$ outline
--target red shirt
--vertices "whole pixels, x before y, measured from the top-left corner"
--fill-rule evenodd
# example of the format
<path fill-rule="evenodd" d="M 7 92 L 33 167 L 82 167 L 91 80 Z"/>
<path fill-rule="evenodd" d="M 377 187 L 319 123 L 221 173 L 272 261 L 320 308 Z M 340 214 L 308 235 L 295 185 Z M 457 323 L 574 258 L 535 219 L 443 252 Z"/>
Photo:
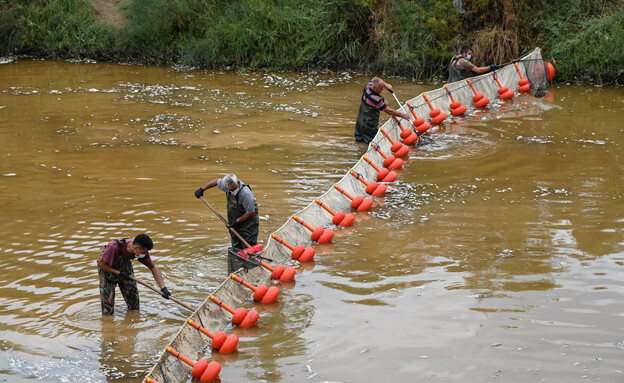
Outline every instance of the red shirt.
<path fill-rule="evenodd" d="M 117 256 L 119 256 L 119 247 L 115 240 L 111 240 L 106 246 L 102 256 L 103 261 L 112 267 Z M 135 255 L 127 250 L 127 243 L 132 242 L 132 239 L 126 239 L 126 245 L 123 245 L 123 239 L 119 239 L 120 244 L 122 245 L 122 249 L 121 256 L 131 258 Z M 138 261 L 146 266 L 151 269 L 155 266 L 148 252 L 143 258 L 139 259 L 137 258 Z"/>

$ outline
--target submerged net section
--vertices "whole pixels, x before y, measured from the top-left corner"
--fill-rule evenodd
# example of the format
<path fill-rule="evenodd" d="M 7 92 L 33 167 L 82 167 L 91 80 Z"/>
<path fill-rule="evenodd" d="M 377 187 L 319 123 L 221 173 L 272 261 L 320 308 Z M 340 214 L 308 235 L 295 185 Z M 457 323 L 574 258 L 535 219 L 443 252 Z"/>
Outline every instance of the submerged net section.
<path fill-rule="evenodd" d="M 333 185 L 317 199 L 325 204 L 335 212 L 342 211 L 346 213 L 365 214 L 351 211 L 351 197 L 370 197 L 366 192 L 366 183 L 375 180 L 378 171 L 363 158 L 367 157 L 377 168 L 383 168 L 384 155 L 391 154 L 391 141 L 400 141 L 401 130 L 395 120 L 390 118 L 382 126 L 386 134 L 379 131 L 374 139 L 375 146 L 370 146 L 368 150 L 351 169 L 345 169 L 346 173 L 336 184 L 343 192 Z M 513 64 L 496 70 L 496 80 L 491 72 L 470 78 L 475 90 L 465 80 L 447 84 L 450 91 L 455 99 L 468 106 L 474 105 L 473 97 L 475 92 L 481 93 L 493 103 L 499 102 L 499 82 L 513 91 L 518 91 L 520 75 L 532 78 L 539 95 L 543 92 L 543 74 L 539 72 L 544 67 L 539 48 L 535 50 L 519 61 L 537 63 L 533 66 L 519 65 L 517 70 Z M 193 361 L 210 355 L 210 339 L 186 322 L 168 345 Z M 187 382 L 192 368 L 164 350 L 157 363 L 146 375 L 157 382 Z M 207 298 L 189 318 L 214 333 L 231 325 L 232 314 L 217 305 Z M 238 267 L 237 275 L 254 285 L 265 284 L 270 281 L 270 271 L 264 267 L 258 267 L 257 260 L 238 257 L 238 249 L 230 249 L 228 259 L 228 266 L 232 255 L 232 268 Z M 428 118 L 432 108 L 438 108 L 444 113 L 450 116 L 450 98 L 448 93 L 443 87 L 426 93 L 429 103 L 425 102 L 424 93 L 409 100 L 418 116 Z M 235 309 L 252 303 L 252 292 L 229 277 L 214 290 L 213 295 Z M 293 246 L 301 244 L 308 246 L 312 244 L 310 230 L 291 217 L 274 233 Z M 327 228 L 332 226 L 332 215 L 312 200 L 309 205 L 295 214 L 312 228 L 319 226 Z M 261 255 L 274 261 L 264 261 L 272 266 L 292 263 L 291 250 L 270 236 Z M 411 129 L 411 122 L 401 121 L 404 128 Z M 401 109 L 407 113 L 411 113 L 407 106 L 403 105 Z M 547 69 L 545 75 L 548 80 Z"/>

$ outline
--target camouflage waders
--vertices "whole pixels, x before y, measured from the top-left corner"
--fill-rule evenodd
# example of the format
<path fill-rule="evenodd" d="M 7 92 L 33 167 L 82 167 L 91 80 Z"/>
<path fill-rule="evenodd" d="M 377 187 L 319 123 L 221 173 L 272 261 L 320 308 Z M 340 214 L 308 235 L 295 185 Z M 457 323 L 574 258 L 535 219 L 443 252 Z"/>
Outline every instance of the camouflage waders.
<path fill-rule="evenodd" d="M 139 298 L 138 289 L 135 281 L 129 278 L 121 277 L 115 274 L 99 269 L 99 283 L 102 312 L 103 315 L 112 315 L 114 312 L 115 290 L 115 286 L 118 285 L 120 290 L 129 310 L 139 310 Z M 112 267 L 121 271 L 126 271 L 133 275 L 133 266 L 130 258 L 123 256 L 117 256 Z"/>

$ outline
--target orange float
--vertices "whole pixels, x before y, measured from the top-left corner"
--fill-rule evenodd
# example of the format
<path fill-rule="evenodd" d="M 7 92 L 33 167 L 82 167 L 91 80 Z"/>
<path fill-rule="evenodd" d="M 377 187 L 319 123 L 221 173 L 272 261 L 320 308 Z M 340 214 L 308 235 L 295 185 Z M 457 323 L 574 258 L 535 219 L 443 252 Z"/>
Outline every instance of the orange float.
<path fill-rule="evenodd" d="M 330 214 L 332 215 L 332 224 L 344 227 L 348 227 L 352 225 L 355 219 L 355 216 L 349 212 L 348 214 L 343 211 L 334 212 L 333 210 L 329 208 L 326 204 L 322 202 L 318 199 L 316 199 L 315 202 Z"/>
<path fill-rule="evenodd" d="M 359 211 L 365 211 L 369 210 L 373 203 L 371 199 L 367 197 L 365 198 L 361 196 L 357 196 L 355 197 L 351 195 L 342 188 L 335 183 L 333 187 L 346 197 L 352 201 L 351 205 L 352 209 Z"/>
<path fill-rule="evenodd" d="M 395 141 L 390 138 L 387 132 L 382 128 L 380 128 L 380 130 L 384 136 L 388 139 L 392 146 L 391 145 L 391 150 L 395 155 L 397 157 L 403 157 L 409 153 L 409 147 L 398 141 Z M 399 126 L 402 128 L 401 124 Z"/>
<path fill-rule="evenodd" d="M 334 235 L 334 231 L 331 229 L 325 229 L 321 226 L 317 226 L 316 228 L 313 228 L 299 217 L 295 215 L 292 215 L 294 220 L 302 225 L 307 229 L 312 232 L 311 237 L 312 240 L 318 242 L 316 243 L 322 244 L 329 243 L 332 239 Z"/>
<path fill-rule="evenodd" d="M 368 182 L 364 179 L 362 175 L 350 169 L 350 174 L 363 183 L 366 187 L 365 192 L 373 196 L 379 196 L 385 194 L 387 187 L 385 184 L 379 184 L 375 181 Z"/>
<path fill-rule="evenodd" d="M 216 334 L 212 333 L 192 320 L 188 318 L 187 323 L 212 339 L 211 348 L 215 351 L 226 354 L 236 351 L 236 346 L 238 345 L 239 339 L 237 335 L 233 334 L 227 335 L 224 331 L 220 331 Z"/>
<path fill-rule="evenodd" d="M 276 234 L 272 233 L 272 238 L 292 251 L 291 256 L 292 258 L 297 260 L 300 262 L 307 262 L 312 261 L 315 254 L 315 250 L 311 247 L 306 247 L 301 244 L 294 246 L 290 244 Z"/>
<path fill-rule="evenodd" d="M 182 355 L 174 349 L 170 347 L 165 348 L 169 353 L 185 363 L 193 367 L 191 374 L 193 378 L 197 379 L 201 382 L 211 382 L 217 378 L 221 370 L 221 365 L 217 362 L 214 361 L 209 363 L 204 359 L 194 362 L 188 358 Z M 152 380 L 146 380 L 147 381 L 154 381 Z"/>
<path fill-rule="evenodd" d="M 403 127 L 400 121 L 396 116 L 392 116 L 392 117 L 402 131 L 401 136 L 402 139 L 404 144 L 408 145 L 412 144 L 418 140 L 418 134 L 414 132 L 410 129 L 407 129 Z"/>
<path fill-rule="evenodd" d="M 256 310 L 252 310 L 248 311 L 242 307 L 235 311 L 234 309 L 229 306 L 213 295 L 210 295 L 209 298 L 215 303 L 229 312 L 233 315 L 232 319 L 232 323 L 241 327 L 246 328 L 252 327 L 256 325 L 256 323 L 259 318 L 259 314 Z"/>
<path fill-rule="evenodd" d="M 528 78 L 523 78 L 522 74 L 519 68 L 518 62 L 514 62 L 514 65 L 518 74 L 520 78 L 518 82 L 519 87 L 518 91 L 524 93 L 529 91 L 530 90 L 530 86 Z"/>
<path fill-rule="evenodd" d="M 552 63 L 548 61 L 546 63 L 547 67 L 549 82 L 550 80 L 551 82 L 555 75 L 555 69 Z"/>
<path fill-rule="evenodd" d="M 502 100 L 506 100 L 510 99 L 514 96 L 514 92 L 507 87 L 502 85 L 499 80 L 496 71 L 492 71 L 492 75 L 497 84 L 498 84 L 499 88 L 497 92 L 499 93 L 499 98 Z"/>
<path fill-rule="evenodd" d="M 466 112 L 467 108 L 466 106 L 461 104 L 461 101 L 457 100 L 454 99 L 452 94 L 448 86 L 449 85 L 444 85 L 444 87 L 451 100 L 451 104 L 448 106 L 452 109 L 451 110 L 452 115 L 457 116 L 461 115 Z"/>
<path fill-rule="evenodd" d="M 386 155 L 375 142 L 371 142 L 371 147 L 379 154 L 384 158 L 383 165 L 385 167 L 391 170 L 394 169 L 402 167 L 403 162 L 401 159 L 397 158 L 393 155 Z M 367 191 L 368 194 L 372 194 L 370 193 Z"/>
<path fill-rule="evenodd" d="M 466 80 L 474 94 L 473 99 L 475 103 L 475 107 L 479 108 L 483 108 L 487 106 L 489 103 L 490 99 L 486 97 L 485 98 L 483 93 L 477 93 L 477 92 L 472 83 L 470 79 L 466 79 Z"/>
<path fill-rule="evenodd" d="M 426 102 L 431 110 L 429 114 L 431 118 L 430 122 L 432 123 L 430 124 L 436 125 L 442 123 L 446 118 L 447 117 L 445 113 L 441 112 L 442 111 L 438 108 L 434 108 L 430 101 L 425 93 L 423 93 L 423 97 Z"/>
<path fill-rule="evenodd" d="M 430 128 L 430 124 L 423 119 L 425 118 L 419 117 L 418 117 L 416 113 L 414 108 L 409 101 L 406 103 L 410 110 L 414 118 L 412 122 L 413 125 L 416 129 L 416 131 L 419 135 L 424 133 Z"/>
<path fill-rule="evenodd" d="M 377 177 L 376 175 L 377 181 L 386 182 L 394 182 L 397 177 L 397 173 L 386 168 L 381 169 L 371 161 L 368 157 L 364 155 L 362 158 L 378 172 Z"/>
<path fill-rule="evenodd" d="M 279 294 L 279 290 L 276 286 L 267 287 L 266 285 L 262 284 L 256 287 L 241 278 L 237 275 L 231 273 L 230 277 L 244 286 L 254 291 L 253 297 L 255 301 L 260 302 L 264 304 L 270 304 L 276 302 L 277 298 Z"/>

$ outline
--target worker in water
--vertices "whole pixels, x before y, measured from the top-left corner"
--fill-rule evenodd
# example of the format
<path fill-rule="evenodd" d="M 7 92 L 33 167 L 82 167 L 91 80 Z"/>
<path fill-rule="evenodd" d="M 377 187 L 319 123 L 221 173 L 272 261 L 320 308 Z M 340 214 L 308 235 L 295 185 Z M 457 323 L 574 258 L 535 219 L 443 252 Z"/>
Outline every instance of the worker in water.
<path fill-rule="evenodd" d="M 258 206 L 250 186 L 245 184 L 241 181 L 233 174 L 227 174 L 221 179 L 214 179 L 208 182 L 195 191 L 196 198 L 203 196 L 204 191 L 216 186 L 226 193 L 227 202 L 228 228 L 232 228 L 251 246 L 256 245 L 259 231 L 259 223 Z M 246 248 L 243 242 L 231 231 L 230 232 L 232 247 L 242 249 Z"/>
<path fill-rule="evenodd" d="M 473 52 L 471 46 L 465 45 L 460 48 L 459 54 L 453 57 L 449 66 L 449 74 L 448 83 L 459 81 L 476 75 L 486 73 L 498 69 L 498 65 L 494 64 L 488 66 L 478 67 L 473 64 L 470 60 Z"/>
<path fill-rule="evenodd" d="M 366 86 L 363 90 L 355 128 L 355 140 L 368 143 L 372 141 L 378 130 L 380 110 L 390 115 L 402 118 L 409 121 L 410 117 L 408 114 L 394 110 L 387 106 L 384 99 L 380 94 L 385 89 L 393 93 L 393 88 L 391 84 L 384 82 L 380 77 L 374 77 Z"/>
<path fill-rule="evenodd" d="M 161 272 L 154 264 L 149 254 L 149 250 L 153 249 L 153 241 L 147 234 L 139 234 L 132 240 L 125 238 L 112 240 L 106 246 L 97 263 L 99 270 L 99 283 L 102 313 L 104 315 L 110 315 L 114 314 L 115 286 L 118 285 L 129 310 L 139 310 L 139 296 L 136 281 L 131 278 L 133 271 L 132 259 L 136 259 L 149 268 L 156 282 L 160 288 L 163 297 L 169 299 L 171 294 L 165 286 Z"/>

